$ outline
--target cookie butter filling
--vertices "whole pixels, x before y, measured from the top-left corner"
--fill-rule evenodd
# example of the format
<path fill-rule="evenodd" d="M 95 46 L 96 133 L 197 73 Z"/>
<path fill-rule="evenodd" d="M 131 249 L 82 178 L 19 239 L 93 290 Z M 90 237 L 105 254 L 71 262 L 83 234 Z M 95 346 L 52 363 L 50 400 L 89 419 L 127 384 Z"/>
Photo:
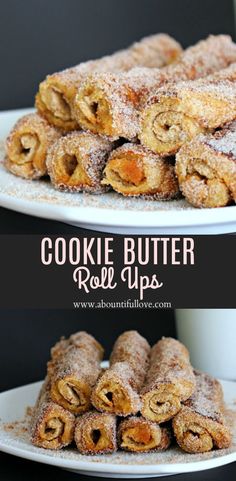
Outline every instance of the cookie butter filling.
<path fill-rule="evenodd" d="M 47 440 L 50 441 L 57 438 L 63 434 L 64 428 L 64 424 L 62 420 L 58 418 L 52 418 L 48 420 L 45 425 L 43 437 Z"/>
<path fill-rule="evenodd" d="M 126 185 L 140 186 L 141 183 L 146 180 L 144 171 L 141 164 L 138 159 L 132 158 L 127 157 L 121 158 L 117 158 L 110 161 L 109 168 L 110 175 L 112 175 L 113 179 L 125 186 Z"/>
<path fill-rule="evenodd" d="M 202 132 L 202 130 L 198 123 L 184 113 L 168 110 L 170 111 L 165 112 L 161 112 L 157 114 L 153 122 L 153 131 L 156 138 L 161 144 L 167 144 L 167 148 L 179 149 L 183 144 L 189 140 L 198 133 Z M 165 145 L 160 145 L 160 151 L 165 149 Z"/>
<path fill-rule="evenodd" d="M 198 134 L 206 131 L 197 121 L 186 112 L 179 111 L 178 101 L 164 97 L 164 101 L 160 101 L 150 106 L 144 110 L 143 115 L 141 132 L 139 136 L 141 143 L 155 152 L 161 154 L 171 155 L 177 152 L 183 144 Z"/>
<path fill-rule="evenodd" d="M 72 185 L 78 186 L 79 184 L 83 184 L 90 185 L 91 181 L 86 173 L 82 164 L 82 160 L 79 154 L 80 153 L 74 154 L 65 153 L 64 155 L 58 156 L 56 160 L 55 170 L 55 174 L 58 183 L 65 183 L 69 186 L 74 186 Z"/>
<path fill-rule="evenodd" d="M 109 104 L 105 97 L 105 95 L 101 89 L 90 86 L 83 89 L 81 93 L 78 94 L 75 100 L 75 115 L 79 123 L 82 127 L 89 128 L 92 132 L 99 133 L 103 133 L 107 135 L 112 135 L 112 120 L 110 116 L 110 111 Z"/>
<path fill-rule="evenodd" d="M 99 397 L 101 402 L 101 406 L 103 406 L 105 410 L 110 412 L 117 411 L 125 413 L 125 412 L 130 410 L 130 401 L 127 397 L 126 391 L 122 388 L 120 384 L 114 381 L 111 385 L 104 386 L 99 393 Z"/>
<path fill-rule="evenodd" d="M 217 207 L 227 205 L 231 201 L 231 197 L 230 192 L 226 184 L 223 179 L 219 177 L 214 169 L 201 159 L 193 159 L 191 163 L 189 164 L 186 175 L 186 178 L 183 182 L 183 194 L 185 191 L 187 196 L 189 188 L 193 194 L 198 196 L 198 202 L 204 203 L 205 207 Z"/>
<path fill-rule="evenodd" d="M 38 136 L 36 134 L 32 134 L 28 133 L 29 134 L 24 134 L 19 138 L 19 142 L 17 147 L 16 156 L 16 162 L 20 164 L 23 163 L 31 162 L 32 161 L 34 156 L 38 149 L 40 144 Z"/>
<path fill-rule="evenodd" d="M 111 448 L 111 441 L 110 437 L 109 432 L 106 432 L 106 427 L 100 428 L 101 427 L 97 427 L 92 429 L 90 430 L 92 431 L 88 432 L 88 437 L 89 435 L 94 450 L 98 452 L 99 451 L 103 449 L 109 449 L 109 445 Z"/>
<path fill-rule="evenodd" d="M 134 446 L 137 451 L 145 449 L 151 449 L 155 447 L 160 443 L 161 439 L 161 432 L 154 437 L 152 430 L 145 426 L 141 426 L 139 427 L 135 427 L 127 429 L 123 434 L 122 439 L 122 447 L 130 447 Z"/>
<path fill-rule="evenodd" d="M 78 161 L 76 156 L 74 155 L 65 155 L 63 160 L 64 164 L 65 170 L 68 175 L 69 176 L 73 175 L 77 166 L 78 166 Z"/>
<path fill-rule="evenodd" d="M 87 403 L 87 399 L 82 390 L 81 386 L 78 384 L 79 385 L 74 384 L 71 382 L 59 382 L 58 385 L 58 391 L 67 402 L 75 406 L 79 406 L 84 407 Z"/>
<path fill-rule="evenodd" d="M 48 106 L 55 116 L 63 120 L 67 121 L 72 119 L 71 109 L 69 104 L 63 93 L 59 89 L 54 86 L 50 86 L 52 87 L 47 89 L 47 93 L 43 96 L 43 100 Z"/>
<path fill-rule="evenodd" d="M 149 400 L 149 405 L 150 409 L 153 414 L 153 420 L 158 420 L 158 415 L 162 416 L 164 414 L 168 415 L 168 418 L 171 417 L 178 412 L 181 406 L 181 405 L 180 401 L 178 397 L 171 394 L 166 394 L 162 393 L 161 395 L 157 394 L 152 396 Z"/>
<path fill-rule="evenodd" d="M 187 427 L 186 425 L 186 430 L 183 434 L 183 441 L 186 448 L 194 449 L 197 453 L 202 451 L 206 452 L 212 450 L 214 446 L 213 440 L 211 436 L 207 431 L 207 430 L 203 428 L 199 425 L 195 423 L 195 424 L 190 425 Z"/>

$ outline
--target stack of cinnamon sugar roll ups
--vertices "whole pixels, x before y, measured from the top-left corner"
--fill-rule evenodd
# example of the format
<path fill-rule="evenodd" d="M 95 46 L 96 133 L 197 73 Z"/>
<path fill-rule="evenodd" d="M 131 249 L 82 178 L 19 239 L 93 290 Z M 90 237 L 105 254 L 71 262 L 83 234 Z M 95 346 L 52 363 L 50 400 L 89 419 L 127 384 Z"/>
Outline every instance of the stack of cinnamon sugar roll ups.
<path fill-rule="evenodd" d="M 172 38 L 165 34 L 157 34 L 145 38 L 126 49 L 100 59 L 86 62 L 47 77 L 40 85 L 36 98 L 37 113 L 28 115 L 20 119 L 11 132 L 7 140 L 6 168 L 16 175 L 30 179 L 37 179 L 48 174 L 55 188 L 71 192 L 101 193 L 111 189 L 125 196 L 139 196 L 152 200 L 174 199 L 182 193 L 191 204 L 197 207 L 221 207 L 236 201 L 236 100 L 236 46 L 228 35 L 210 36 L 185 50 Z"/>
<path fill-rule="evenodd" d="M 51 350 L 51 359 L 48 364 L 47 374 L 33 412 L 31 441 L 36 446 L 48 449 L 60 449 L 73 443 L 81 454 L 100 454 L 111 453 L 119 449 L 136 453 L 167 450 L 175 440 L 184 451 L 191 453 L 201 453 L 216 449 L 229 448 L 231 441 L 231 435 L 224 418 L 224 406 L 222 390 L 219 382 L 206 374 L 193 370 L 186 347 L 174 338 L 162 338 L 151 348 L 146 339 L 136 331 L 126 331 L 117 338 L 111 353 L 109 367 L 101 369 L 101 361 L 103 357 L 103 348 L 92 336 L 85 332 L 80 332 L 58 342 Z"/>

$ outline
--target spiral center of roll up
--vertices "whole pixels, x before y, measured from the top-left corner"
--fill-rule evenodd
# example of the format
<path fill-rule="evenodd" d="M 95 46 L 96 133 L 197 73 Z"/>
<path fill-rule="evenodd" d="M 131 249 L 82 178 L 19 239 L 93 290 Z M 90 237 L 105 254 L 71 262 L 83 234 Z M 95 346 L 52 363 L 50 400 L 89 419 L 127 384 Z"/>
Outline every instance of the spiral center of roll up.
<path fill-rule="evenodd" d="M 37 135 L 32 134 L 29 133 L 22 135 L 19 140 L 18 151 L 18 163 L 24 163 L 31 162 L 39 145 L 39 140 L 37 136 Z"/>
<path fill-rule="evenodd" d="M 106 387 L 104 386 L 100 393 L 100 397 L 104 406 L 105 409 L 111 412 L 116 411 L 117 411 L 125 413 L 127 409 L 128 411 L 130 408 L 130 403 L 123 388 L 117 383 L 113 383 L 112 387 L 111 385 Z"/>
<path fill-rule="evenodd" d="M 184 190 L 189 187 L 190 188 L 195 185 L 194 190 L 195 192 L 197 190 L 199 202 L 204 204 L 205 207 L 218 207 L 227 205 L 231 200 L 230 192 L 226 184 L 223 179 L 219 178 L 217 173 L 214 169 L 201 159 L 193 159 L 188 167 Z"/>
<path fill-rule="evenodd" d="M 53 114 L 63 120 L 69 120 L 72 118 L 71 111 L 70 107 L 64 95 L 60 90 L 53 86 L 54 87 L 51 87 L 48 93 L 48 102 L 50 107 L 53 112 Z"/>
<path fill-rule="evenodd" d="M 142 144 L 160 155 L 171 155 L 176 153 L 183 144 L 198 134 L 205 131 L 194 118 L 189 116 L 187 112 L 180 111 L 178 103 L 175 99 L 171 98 L 167 100 L 165 96 L 165 102 L 161 102 L 152 105 L 143 112 L 142 128 L 139 137 Z"/>
<path fill-rule="evenodd" d="M 64 159 L 64 165 L 67 175 L 69 176 L 73 175 L 78 164 L 78 161 L 75 155 L 66 155 Z"/>
<path fill-rule="evenodd" d="M 62 383 L 64 384 L 58 386 L 58 389 L 61 395 L 71 404 L 75 406 L 83 406 L 85 405 L 87 401 L 80 388 L 80 387 L 75 385 L 70 382 L 66 382 L 68 383 Z"/>
<path fill-rule="evenodd" d="M 155 394 L 150 398 L 149 403 L 150 409 L 154 416 L 154 419 L 158 421 L 158 416 L 162 416 L 164 415 L 166 421 L 171 418 L 180 410 L 181 404 L 179 398 L 169 393 L 162 393 L 160 392 L 159 394 Z"/>
<path fill-rule="evenodd" d="M 95 133 L 99 133 L 112 136 L 113 134 L 112 122 L 109 105 L 104 93 L 97 88 L 89 86 L 81 90 L 83 91 L 76 96 L 74 109 L 76 118 L 78 122 L 83 128 L 87 128 L 91 131 Z"/>
<path fill-rule="evenodd" d="M 58 158 L 58 163 L 57 167 L 62 183 L 66 178 L 67 185 L 76 186 L 80 184 L 85 184 L 90 185 L 90 180 L 84 169 L 83 164 L 83 154 L 80 154 L 80 152 L 73 153 L 71 150 L 70 153 L 65 153 L 62 157 Z M 60 180 L 58 176 L 58 181 Z"/>
<path fill-rule="evenodd" d="M 154 120 L 153 125 L 153 131 L 158 141 L 164 144 L 168 144 L 168 147 L 172 146 L 177 150 L 187 141 L 191 139 L 193 135 L 196 135 L 196 133 L 201 131 L 196 123 L 189 117 L 186 114 L 169 110 L 170 111 L 165 112 L 161 112 L 157 114 Z"/>
<path fill-rule="evenodd" d="M 152 439 L 151 433 L 150 430 L 145 427 L 140 427 L 138 428 L 130 428 L 128 432 L 127 433 L 127 438 L 130 442 L 136 444 L 134 445 L 139 445 L 143 446 L 151 443 Z"/>
<path fill-rule="evenodd" d="M 125 158 L 117 158 L 110 162 L 110 166 L 112 174 L 116 176 L 116 180 L 121 182 L 124 184 L 138 186 L 145 180 L 145 174 L 142 166 L 138 159 L 133 158 L 128 156 Z"/>
<path fill-rule="evenodd" d="M 91 438 L 94 444 L 96 445 L 99 441 L 101 437 L 101 433 L 100 429 L 93 429 L 91 432 Z"/>
<path fill-rule="evenodd" d="M 44 439 L 50 441 L 59 437 L 63 433 L 64 429 L 64 424 L 62 420 L 58 418 L 52 418 L 47 421 L 47 422 L 44 429 Z"/>
<path fill-rule="evenodd" d="M 186 449 L 191 451 L 192 452 L 204 452 L 211 451 L 213 448 L 213 443 L 214 445 L 211 435 L 207 432 L 208 431 L 196 423 L 186 427 L 186 431 L 183 434 L 184 441 L 184 445 Z"/>

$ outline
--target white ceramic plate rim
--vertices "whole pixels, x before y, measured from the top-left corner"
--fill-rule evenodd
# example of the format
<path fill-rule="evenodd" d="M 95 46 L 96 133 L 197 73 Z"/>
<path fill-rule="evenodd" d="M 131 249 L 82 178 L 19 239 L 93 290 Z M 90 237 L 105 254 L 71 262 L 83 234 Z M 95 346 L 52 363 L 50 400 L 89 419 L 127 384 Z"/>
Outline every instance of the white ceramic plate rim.
<path fill-rule="evenodd" d="M 183 211 L 169 211 L 146 212 L 142 219 L 139 212 L 135 212 L 131 210 L 122 211 L 109 209 L 100 208 L 64 206 L 59 204 L 57 205 L 52 205 L 49 203 L 30 200 L 18 199 L 16 205 L 16 199 L 6 194 L 0 193 L 0 202 L 3 207 L 8 207 L 17 211 L 45 218 L 64 221 L 81 222 L 84 224 L 92 224 L 122 227 L 151 227 L 149 228 L 162 227 L 192 226 L 203 225 L 209 225 L 209 215 L 211 215 L 211 225 L 217 225 L 219 222 L 223 224 L 234 223 L 236 220 L 236 206 L 226 207 L 218 209 L 211 209 Z M 98 210 L 103 212 L 103 220 L 96 218 L 98 214 Z M 173 226 L 173 215 L 176 215 L 181 213 L 181 218 L 177 218 Z M 153 223 L 154 219 L 158 214 L 158 225 Z M 232 221 L 232 208 L 235 213 L 235 217 Z M 124 217 L 127 213 L 131 217 Z M 191 216 L 188 215 L 191 211 Z"/>
<path fill-rule="evenodd" d="M 221 466 L 236 461 L 236 451 L 231 453 L 210 459 L 185 463 L 166 464 L 154 465 L 143 465 L 119 464 L 85 461 L 78 461 L 62 458 L 53 458 L 52 456 L 42 453 L 40 448 L 35 448 L 39 452 L 32 452 L 16 446 L 7 444 L 0 440 L 0 450 L 7 453 L 15 455 L 19 457 L 34 461 L 37 461 L 45 464 L 57 466 L 57 467 L 79 471 L 85 471 L 101 473 L 111 473 L 115 474 L 140 475 L 176 474 L 199 471 Z M 32 389 L 33 392 L 39 390 L 42 383 L 41 381 L 0 393 L 0 396 L 17 396 L 17 391 L 27 389 Z M 228 381 L 221 381 L 223 388 L 232 386 L 235 390 L 235 383 Z"/>
<path fill-rule="evenodd" d="M 4 193 L 0 193 L 0 205 L 7 208 L 20 212 L 40 217 L 69 223 L 82 224 L 89 227 L 94 226 L 117 229 L 121 228 L 128 229 L 159 229 L 163 228 L 174 230 L 180 228 L 203 229 L 208 227 L 211 230 L 216 230 L 219 225 L 219 233 L 231 231 L 230 225 L 232 224 L 232 232 L 235 228 L 236 222 L 236 206 L 231 206 L 215 209 L 194 209 L 162 211 L 157 209 L 156 211 L 135 211 L 128 208 L 124 210 L 100 207 L 95 208 L 87 206 L 66 206 L 60 203 L 54 204 L 33 200 L 20 199 Z M 34 110 L 32 109 L 20 109 L 0 112 L 0 118 L 4 127 L 4 118 L 10 124 L 12 118 L 12 125 L 16 118 Z M 4 128 L 1 128 L 5 134 Z"/>

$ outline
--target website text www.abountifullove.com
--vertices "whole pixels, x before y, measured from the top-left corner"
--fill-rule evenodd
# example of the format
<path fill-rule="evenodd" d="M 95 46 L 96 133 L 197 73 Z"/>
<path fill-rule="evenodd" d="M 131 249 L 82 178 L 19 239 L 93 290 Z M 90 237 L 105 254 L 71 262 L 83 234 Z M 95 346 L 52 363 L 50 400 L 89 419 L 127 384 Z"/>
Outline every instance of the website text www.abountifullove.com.
<path fill-rule="evenodd" d="M 159 309 L 165 309 L 172 308 L 172 303 L 167 301 L 158 301 L 154 302 L 148 301 L 142 301 L 138 299 L 133 299 L 135 300 L 128 299 L 120 301 L 105 301 L 102 299 L 98 301 L 73 301 L 73 308 L 91 309 L 122 308 L 129 308 L 134 309 L 138 308 Z"/>

